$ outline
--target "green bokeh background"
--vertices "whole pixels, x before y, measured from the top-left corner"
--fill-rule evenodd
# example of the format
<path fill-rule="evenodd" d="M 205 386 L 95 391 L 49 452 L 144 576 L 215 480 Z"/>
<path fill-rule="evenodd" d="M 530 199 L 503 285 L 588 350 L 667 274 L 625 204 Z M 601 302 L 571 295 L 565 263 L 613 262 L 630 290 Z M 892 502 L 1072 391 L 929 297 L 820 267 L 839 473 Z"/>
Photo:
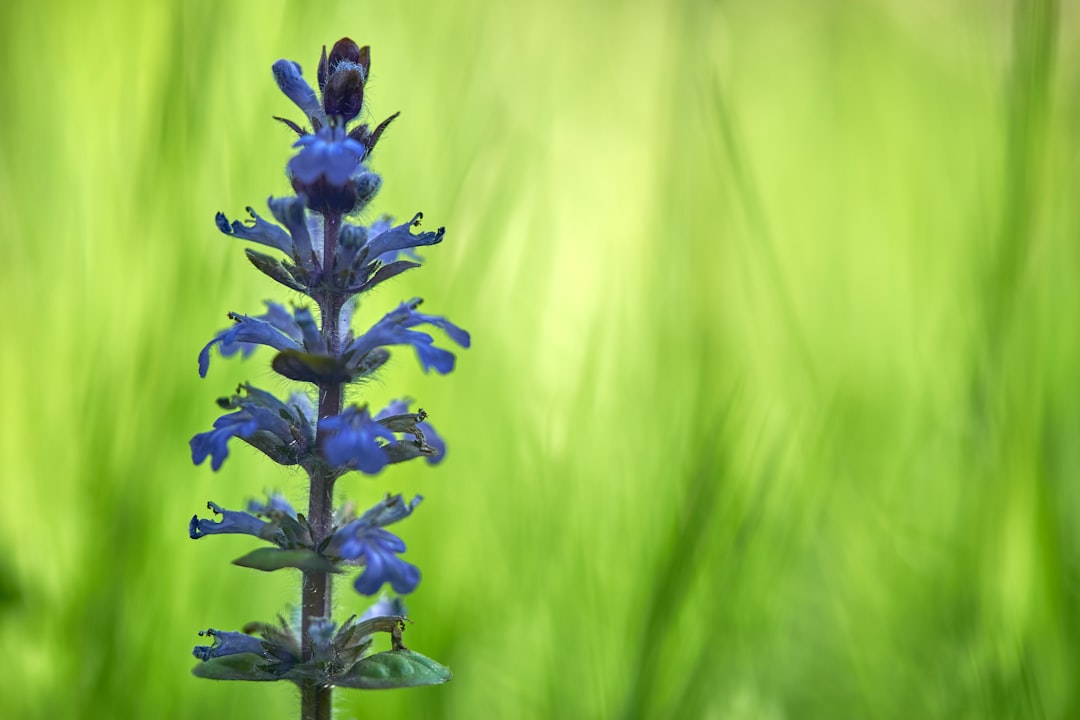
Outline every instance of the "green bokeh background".
<path fill-rule="evenodd" d="M 290 132 L 270 116 L 298 114 L 272 83 L 269 67 L 279 56 L 297 59 L 311 75 L 321 45 L 346 34 L 373 46 L 372 115 L 403 113 L 375 154 L 385 184 L 375 209 L 448 227 L 447 242 L 426 252 L 427 268 L 400 277 L 369 300 L 359 325 L 414 294 L 472 331 L 475 343 L 449 377 L 423 376 L 408 352 L 356 400 L 417 397 L 451 444 L 444 465 L 400 467 L 339 483 L 341 495 L 368 504 L 387 491 L 424 494 L 425 504 L 400 530 L 425 579 L 411 600 L 407 644 L 452 666 L 457 677 L 445 687 L 384 693 L 337 692 L 339 718 L 1080 718 L 1080 329 L 1080 9 L 1075 3 L 906 0 L 547 2 L 13 2 L 0 4 L 0 291 L 6 326 L 0 352 L 3 521 L 0 525 L 0 716 L 7 718 L 297 718 L 298 698 L 292 686 L 209 682 L 190 675 L 197 630 L 269 619 L 299 597 L 296 576 L 237 569 L 228 562 L 253 547 L 241 537 L 190 542 L 185 523 L 211 499 L 229 508 L 276 487 L 302 505 L 302 479 L 237 444 L 221 473 L 191 465 L 187 440 L 216 417 L 213 400 L 246 379 L 285 394 L 262 352 L 247 362 L 215 360 L 206 381 L 197 377 L 194 356 L 231 310 L 255 312 L 264 298 L 288 299 L 211 222 L 285 191 Z M 336 602 L 345 616 L 364 604 L 342 583 Z"/>

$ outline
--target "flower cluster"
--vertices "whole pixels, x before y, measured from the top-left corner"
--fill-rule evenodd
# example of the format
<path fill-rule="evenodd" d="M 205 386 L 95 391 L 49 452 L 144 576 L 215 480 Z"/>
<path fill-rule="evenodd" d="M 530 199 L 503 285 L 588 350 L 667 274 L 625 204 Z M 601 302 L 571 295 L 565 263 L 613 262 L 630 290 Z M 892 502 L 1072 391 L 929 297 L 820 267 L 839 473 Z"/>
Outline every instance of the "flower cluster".
<path fill-rule="evenodd" d="M 299 136 L 286 170 L 295 195 L 268 200 L 272 223 L 248 207 L 249 222 L 231 221 L 221 212 L 215 219 L 221 233 L 272 249 L 277 255 L 246 249 L 247 257 L 260 272 L 311 301 L 289 308 L 269 300 L 262 314 L 228 313 L 231 325 L 215 334 L 198 355 L 199 376 L 207 377 L 212 353 L 248 358 L 258 346 L 273 348 L 272 370 L 291 381 L 308 384 L 285 400 L 245 383 L 217 403 L 227 412 L 189 442 L 194 463 L 221 469 L 235 437 L 279 464 L 303 468 L 309 479 L 310 510 L 304 516 L 277 493 L 238 512 L 209 502 L 214 518 L 192 517 L 188 533 L 193 539 L 222 534 L 246 534 L 270 544 L 233 561 L 238 565 L 268 571 L 294 567 L 305 575 L 299 625 L 253 623 L 240 632 L 207 630 L 214 643 L 195 648 L 198 675 L 217 679 L 292 680 L 302 688 L 303 717 L 322 717 L 329 709 L 329 686 L 400 687 L 446 681 L 448 669 L 404 648 L 400 640 L 404 607 L 399 598 L 381 598 L 362 616 L 336 625 L 330 614 L 330 577 L 355 565 L 362 569 L 352 585 L 362 595 L 375 596 L 388 584 L 399 596 L 416 590 L 421 570 L 402 558 L 406 543 L 385 528 L 410 516 L 422 500 L 389 495 L 358 516 L 348 504 L 334 511 L 332 501 L 335 480 L 352 471 L 374 476 L 389 465 L 422 457 L 433 465 L 445 458 L 445 444 L 421 408 L 411 412 L 409 400 L 397 400 L 374 412 L 365 404 L 344 406 L 343 387 L 371 377 L 388 362 L 393 347 L 410 346 L 424 370 L 446 375 L 455 367 L 455 355 L 437 335 L 464 349 L 470 346 L 470 335 L 444 317 L 420 312 L 421 299 L 404 301 L 360 334 L 351 324 L 362 294 L 422 263 L 415 249 L 440 243 L 445 231 L 417 232 L 422 214 L 396 226 L 386 217 L 364 226 L 348 219 L 368 206 L 382 184 L 368 166 L 371 154 L 396 113 L 372 128 L 356 121 L 365 111 L 364 90 L 371 68 L 370 50 L 344 38 L 320 56 L 317 93 L 304 79 L 299 64 L 285 59 L 273 64 L 273 75 L 280 89 L 303 113 L 303 122 L 277 117 Z M 368 655 L 372 632 L 390 632 L 394 643 L 391 652 Z"/>

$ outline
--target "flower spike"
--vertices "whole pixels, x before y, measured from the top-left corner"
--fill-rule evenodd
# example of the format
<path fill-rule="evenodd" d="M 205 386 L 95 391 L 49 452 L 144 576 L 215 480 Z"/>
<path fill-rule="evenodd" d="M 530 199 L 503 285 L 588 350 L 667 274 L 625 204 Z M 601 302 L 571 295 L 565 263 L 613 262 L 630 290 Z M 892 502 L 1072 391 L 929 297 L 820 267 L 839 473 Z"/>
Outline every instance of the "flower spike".
<path fill-rule="evenodd" d="M 446 444 L 422 408 L 411 409 L 413 400 L 395 400 L 377 412 L 366 403 L 344 404 L 348 384 L 358 393 L 389 362 L 392 346 L 411 346 L 424 370 L 444 375 L 454 369 L 457 357 L 431 334 L 435 327 L 460 349 L 471 346 L 470 334 L 441 315 L 421 313 L 419 298 L 402 303 L 361 333 L 351 323 L 362 296 L 422 265 L 416 250 L 443 242 L 445 230 L 419 231 L 421 213 L 396 226 L 387 215 L 362 224 L 357 221 L 381 188 L 382 178 L 369 167 L 373 150 L 398 112 L 372 127 L 358 119 L 368 115 L 366 86 L 371 74 L 371 50 L 346 37 L 322 49 L 313 86 L 304 78 L 300 64 L 283 58 L 271 65 L 278 89 L 303 113 L 297 120 L 274 116 L 298 136 L 285 169 L 293 194 L 267 199 L 271 217 L 265 219 L 248 206 L 246 220 L 232 220 L 219 211 L 214 222 L 221 233 L 265 248 L 244 247 L 246 258 L 264 275 L 307 299 L 290 305 L 267 300 L 262 314 L 228 313 L 231 325 L 217 332 L 198 352 L 198 373 L 206 378 L 214 348 L 223 357 L 250 358 L 259 345 L 274 349 L 270 367 L 284 380 L 308 384 L 284 399 L 245 383 L 217 402 L 223 413 L 189 442 L 193 463 L 221 471 L 235 437 L 280 465 L 296 467 L 307 478 L 308 501 L 301 512 L 277 492 L 235 511 L 209 501 L 210 517 L 191 516 L 188 537 L 198 540 L 211 535 L 247 535 L 262 543 L 232 562 L 235 566 L 262 571 L 297 572 L 302 577 L 296 622 L 252 622 L 237 631 L 205 630 L 199 634 L 212 640 L 194 648 L 196 676 L 213 679 L 260 681 L 288 680 L 299 686 L 304 720 L 331 716 L 330 688 L 385 689 L 437 684 L 451 679 L 450 669 L 406 648 L 402 641 L 405 608 L 399 596 L 418 589 L 422 570 L 404 558 L 406 542 L 386 528 L 409 517 L 423 498 L 389 494 L 358 517 L 351 501 L 334 510 L 336 481 L 353 471 L 374 477 L 396 464 L 421 457 L 432 466 L 446 458 Z M 332 617 L 332 608 L 349 600 L 330 601 L 334 574 L 355 572 L 351 587 L 362 596 L 377 596 L 387 584 L 394 591 L 340 623 Z M 390 650 L 373 653 L 373 634 L 389 633 Z"/>

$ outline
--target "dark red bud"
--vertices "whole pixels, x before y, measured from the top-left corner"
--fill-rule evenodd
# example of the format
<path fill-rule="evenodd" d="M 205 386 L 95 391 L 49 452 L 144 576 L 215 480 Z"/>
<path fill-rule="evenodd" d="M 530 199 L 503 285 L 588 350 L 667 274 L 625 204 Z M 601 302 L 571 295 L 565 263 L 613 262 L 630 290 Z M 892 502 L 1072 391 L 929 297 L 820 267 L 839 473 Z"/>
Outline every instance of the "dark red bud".
<path fill-rule="evenodd" d="M 357 44 L 351 39 L 346 37 L 336 42 L 329 56 L 328 66 L 332 74 L 335 67 L 343 61 L 360 64 L 361 55 L 361 51 Z"/>
<path fill-rule="evenodd" d="M 327 116 L 341 116 L 347 122 L 355 118 L 360 112 L 362 107 L 364 83 L 361 71 L 356 66 L 332 73 L 327 82 L 323 92 L 323 100 L 324 110 Z"/>

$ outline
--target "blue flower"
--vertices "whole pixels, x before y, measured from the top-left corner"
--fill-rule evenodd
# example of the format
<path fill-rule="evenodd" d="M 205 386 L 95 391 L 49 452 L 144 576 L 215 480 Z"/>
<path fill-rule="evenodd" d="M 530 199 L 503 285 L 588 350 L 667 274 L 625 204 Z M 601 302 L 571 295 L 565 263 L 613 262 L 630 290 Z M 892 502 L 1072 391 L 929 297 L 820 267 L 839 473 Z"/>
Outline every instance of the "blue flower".
<path fill-rule="evenodd" d="M 246 225 L 238 221 L 234 221 L 230 224 L 224 213 L 218 212 L 215 218 L 218 229 L 224 234 L 272 247 L 282 251 L 292 256 L 294 252 L 293 240 L 287 232 L 280 227 L 264 220 L 250 206 L 246 209 L 253 219 L 252 225 Z"/>
<path fill-rule="evenodd" d="M 406 505 L 401 495 L 388 497 L 370 509 L 362 516 L 338 529 L 333 535 L 326 552 L 352 564 L 364 564 L 365 568 L 353 585 L 359 593 L 373 596 L 387 581 L 398 594 L 407 594 L 416 588 L 420 580 L 420 572 L 417 567 L 396 556 L 407 548 L 401 539 L 382 528 L 409 516 L 422 499 L 419 495 Z"/>
<path fill-rule="evenodd" d="M 225 215 L 219 211 L 215 219 L 220 231 L 231 236 L 269 246 L 284 252 L 294 261 L 295 265 L 250 250 L 246 253 L 256 267 L 269 276 L 288 287 L 308 293 L 311 287 L 317 285 L 321 275 L 321 234 L 317 235 L 318 247 L 313 244 L 312 234 L 305 209 L 306 205 L 304 199 L 295 197 L 276 198 L 270 197 L 267 203 L 273 215 L 286 229 L 270 223 L 258 216 L 251 207 L 246 208 L 253 219 L 253 224 L 246 225 L 238 221 L 230 223 Z"/>
<path fill-rule="evenodd" d="M 342 414 L 323 419 L 323 427 L 332 432 L 325 440 L 322 448 L 325 459 L 333 466 L 354 468 L 368 474 L 377 474 L 389 461 L 380 439 L 390 443 L 396 442 L 396 437 L 390 430 L 372 419 L 366 407 L 360 409 L 354 406 L 345 409 Z"/>
<path fill-rule="evenodd" d="M 220 631 L 212 629 L 198 632 L 200 636 L 209 636 L 213 638 L 213 646 L 198 646 L 193 649 L 193 655 L 203 661 L 207 661 L 213 658 L 242 653 L 254 653 L 260 655 L 265 655 L 263 643 L 260 639 L 244 633 L 232 631 Z"/>
<path fill-rule="evenodd" d="M 325 341 L 310 311 L 306 308 L 297 308 L 290 314 L 283 306 L 267 301 L 268 311 L 260 317 L 229 313 L 234 325 L 219 332 L 198 354 L 200 376 L 205 377 L 209 367 L 211 347 L 218 345 L 222 354 L 227 356 L 239 352 L 246 358 L 256 345 L 265 345 L 281 351 L 292 350 L 322 355 L 327 352 Z M 347 371 L 360 367 L 366 355 L 378 347 L 407 344 L 414 347 L 425 371 L 433 369 L 443 375 L 454 369 L 454 353 L 434 346 L 434 339 L 426 333 L 409 329 L 418 325 L 427 324 L 442 328 L 454 342 L 466 349 L 470 344 L 470 335 L 443 317 L 415 312 L 421 301 L 415 298 L 390 312 L 365 333 L 349 343 L 342 355 Z"/>
<path fill-rule="evenodd" d="M 415 590 L 421 579 L 419 568 L 397 557 L 397 553 L 403 553 L 406 549 L 404 542 L 396 536 L 382 529 L 369 529 L 361 535 L 357 534 L 348 549 L 356 551 L 355 560 L 365 562 L 365 569 L 353 584 L 359 594 L 374 595 L 387 581 L 396 593 L 407 594 Z"/>
<path fill-rule="evenodd" d="M 410 229 L 419 226 L 422 213 L 417 213 L 411 221 L 391 228 L 389 218 L 380 219 L 368 227 L 347 224 L 342 227 L 334 263 L 335 274 L 346 291 L 359 293 L 366 292 L 378 284 L 420 264 L 422 258 L 411 250 L 415 247 L 437 244 L 442 241 L 445 231 L 443 227 L 434 232 L 422 232 L 414 234 Z"/>
<path fill-rule="evenodd" d="M 366 147 L 347 135 L 343 127 L 336 125 L 323 127 L 313 134 L 304 135 L 294 144 L 302 150 L 287 163 L 287 169 L 294 191 L 303 198 L 309 208 L 323 214 L 333 213 L 337 214 L 354 212 L 371 201 L 381 186 L 381 179 L 377 174 L 369 172 L 361 163 L 366 153 Z"/>
<path fill-rule="evenodd" d="M 326 126 L 315 133 L 303 136 L 294 143 L 294 147 L 300 147 L 301 151 L 288 162 L 287 166 L 290 177 L 306 184 L 312 184 L 322 179 L 332 185 L 343 186 L 350 180 L 364 157 L 366 151 L 363 145 L 347 136 L 342 128 Z"/>
<path fill-rule="evenodd" d="M 271 413 L 261 409 L 254 412 L 239 412 L 219 417 L 214 423 L 214 430 L 196 435 L 190 441 L 193 464 L 200 465 L 208 456 L 212 458 L 211 466 L 215 472 L 219 470 L 228 454 L 228 440 L 235 436 L 244 438 L 253 436 L 258 430 L 278 425 L 279 419 Z"/>
<path fill-rule="evenodd" d="M 261 520 L 257 517 L 247 512 L 226 510 L 211 501 L 206 506 L 216 514 L 223 516 L 220 521 L 203 519 L 193 516 L 189 524 L 189 536 L 193 539 L 198 539 L 205 536 L 215 534 L 247 534 L 263 539 L 271 539 L 275 531 L 272 523 Z"/>
<path fill-rule="evenodd" d="M 410 228 L 418 227 L 423 217 L 422 213 L 416 213 L 409 222 L 391 227 L 389 218 L 384 218 L 372 224 L 368 231 L 368 256 L 387 264 L 397 259 L 398 252 L 404 252 L 410 259 L 418 261 L 423 259 L 410 248 L 436 244 L 442 241 L 446 229 L 440 228 L 434 232 L 412 233 Z"/>
<path fill-rule="evenodd" d="M 277 329 L 291 336 L 292 332 L 292 317 L 285 307 L 272 301 L 263 301 L 268 309 L 266 313 L 254 317 L 254 319 L 268 322 Z M 247 359 L 252 353 L 259 343 L 239 340 L 232 338 L 220 341 L 218 346 L 219 352 L 223 357 L 230 357 L 240 352 L 242 359 Z M 219 332 L 215 339 L 236 329 L 234 325 Z M 207 357 L 206 362 L 208 368 L 209 347 L 205 347 L 204 351 Z M 200 369 L 203 365 L 202 353 L 200 353 Z M 292 339 L 297 340 L 294 336 Z"/>
<path fill-rule="evenodd" d="M 315 442 L 314 413 L 308 399 L 303 394 L 294 394 L 287 405 L 270 394 L 249 385 L 242 385 L 240 390 L 246 391 L 246 396 L 236 395 L 218 401 L 224 409 L 238 409 L 215 420 L 213 430 L 195 435 L 190 442 L 193 462 L 198 466 L 208 457 L 212 457 L 212 469 L 217 472 L 228 455 L 228 443 L 231 438 L 238 437 L 262 452 L 279 464 L 290 465 L 303 463 L 311 454 Z"/>
<path fill-rule="evenodd" d="M 367 407 L 348 407 L 339 415 L 323 419 L 323 427 L 331 432 L 322 444 L 323 456 L 329 464 L 344 469 L 356 469 L 367 474 L 378 474 L 386 465 L 424 456 L 430 464 L 437 464 L 445 452 L 445 443 L 432 426 L 426 422 L 426 412 L 408 413 L 408 401 L 395 400 L 372 418 Z M 413 439 L 400 439 L 397 434 L 411 435 Z"/>
<path fill-rule="evenodd" d="M 427 324 L 442 328 L 453 341 L 463 348 L 469 348 L 470 338 L 468 333 L 440 316 L 428 315 L 416 312 L 421 300 L 413 299 L 390 312 L 361 336 L 350 343 L 345 350 L 346 364 L 352 364 L 362 359 L 365 354 L 378 347 L 394 345 L 413 345 L 425 371 L 434 369 L 441 374 L 449 373 L 454 368 L 455 356 L 451 352 L 434 346 L 434 340 L 429 334 L 409 329 L 418 325 Z"/>
<path fill-rule="evenodd" d="M 222 518 L 217 521 L 193 516 L 189 523 L 189 536 L 193 539 L 199 539 L 208 535 L 223 534 L 247 534 L 272 543 L 283 549 L 309 548 L 313 545 L 309 527 L 299 521 L 296 511 L 282 495 L 270 494 L 266 502 L 250 501 L 247 512 L 227 510 L 210 501 L 207 506 Z"/>
<path fill-rule="evenodd" d="M 239 352 L 246 359 L 257 345 L 265 345 L 280 350 L 304 350 L 314 353 L 326 353 L 325 342 L 309 309 L 302 307 L 294 309 L 292 313 L 277 303 L 266 301 L 268 312 L 259 316 L 247 316 L 230 312 L 229 317 L 234 320 L 234 325 L 219 332 L 199 353 L 199 371 L 201 377 L 205 377 L 208 370 L 211 347 L 218 345 L 221 356 L 230 356 Z"/>
<path fill-rule="evenodd" d="M 234 353 L 238 350 L 244 350 L 245 356 L 251 352 L 233 344 L 247 343 L 267 345 L 278 350 L 293 349 L 300 349 L 300 345 L 281 331 L 274 323 L 259 317 L 252 317 L 230 312 L 227 316 L 234 321 L 234 325 L 220 332 L 200 351 L 198 360 L 200 377 L 205 377 L 209 366 L 209 351 L 215 345 L 225 346 L 229 352 Z"/>

